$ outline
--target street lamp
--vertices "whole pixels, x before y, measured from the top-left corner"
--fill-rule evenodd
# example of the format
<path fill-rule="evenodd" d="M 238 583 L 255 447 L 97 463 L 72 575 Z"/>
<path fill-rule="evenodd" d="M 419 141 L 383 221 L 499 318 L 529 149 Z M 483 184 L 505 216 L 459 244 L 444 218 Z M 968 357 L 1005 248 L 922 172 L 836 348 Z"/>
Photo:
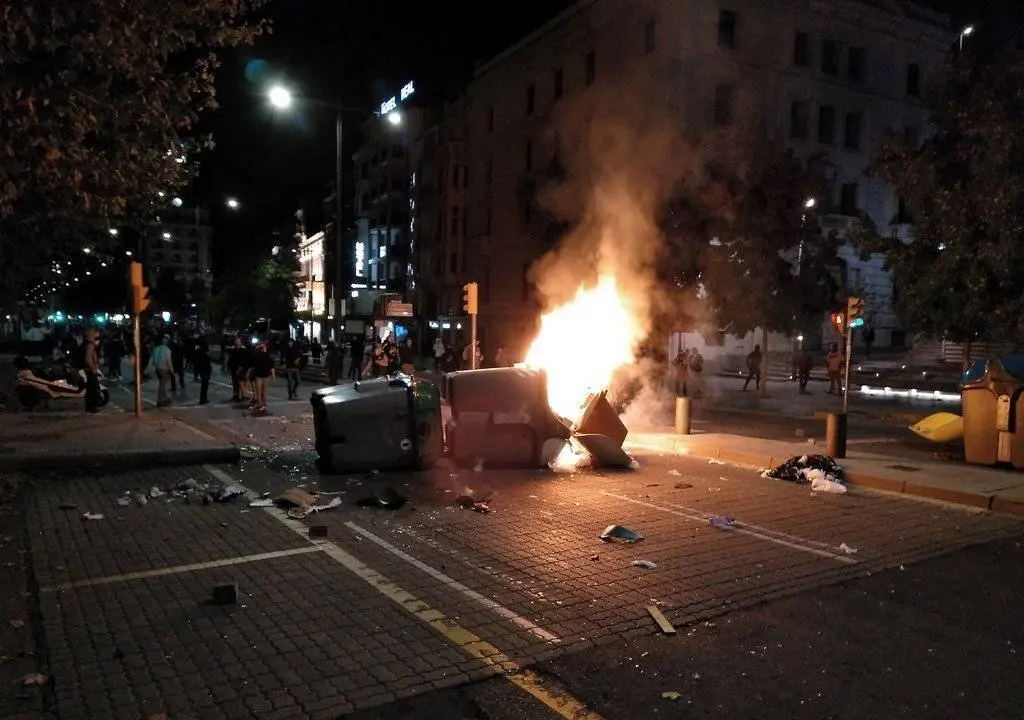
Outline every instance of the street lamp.
<path fill-rule="evenodd" d="M 226 200 L 226 205 L 229 209 L 236 210 L 241 206 L 238 200 L 234 198 L 230 198 Z"/>
<path fill-rule="evenodd" d="M 282 109 L 286 109 L 291 105 L 293 100 L 291 92 L 287 89 L 279 85 L 272 86 L 268 93 L 268 97 L 271 103 L 276 107 Z"/>
<path fill-rule="evenodd" d="M 402 117 L 400 113 L 396 111 L 391 111 L 393 112 L 388 113 L 386 117 L 391 124 L 396 126 L 401 124 L 402 120 Z"/>
<path fill-rule="evenodd" d="M 962 52 L 963 46 L 964 38 L 968 36 L 973 33 L 974 29 L 974 25 L 967 25 L 960 31 L 959 36 L 959 48 Z"/>
<path fill-rule="evenodd" d="M 814 207 L 816 203 L 816 199 L 814 197 L 810 197 L 805 201 L 804 206 L 805 208 L 809 209 Z"/>

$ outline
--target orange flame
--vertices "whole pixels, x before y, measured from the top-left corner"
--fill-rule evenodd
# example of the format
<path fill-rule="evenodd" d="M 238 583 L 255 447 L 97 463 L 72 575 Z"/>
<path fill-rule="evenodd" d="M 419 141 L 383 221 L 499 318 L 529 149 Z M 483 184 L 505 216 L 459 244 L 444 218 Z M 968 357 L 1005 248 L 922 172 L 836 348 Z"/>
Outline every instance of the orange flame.
<path fill-rule="evenodd" d="M 580 287 L 572 301 L 542 316 L 540 332 L 530 347 L 523 364 L 547 372 L 549 405 L 554 412 L 573 422 L 579 421 L 588 394 L 608 388 L 616 369 L 633 362 L 635 349 L 640 339 L 640 328 L 633 318 L 626 300 L 612 276 L 602 276 L 593 288 Z"/>

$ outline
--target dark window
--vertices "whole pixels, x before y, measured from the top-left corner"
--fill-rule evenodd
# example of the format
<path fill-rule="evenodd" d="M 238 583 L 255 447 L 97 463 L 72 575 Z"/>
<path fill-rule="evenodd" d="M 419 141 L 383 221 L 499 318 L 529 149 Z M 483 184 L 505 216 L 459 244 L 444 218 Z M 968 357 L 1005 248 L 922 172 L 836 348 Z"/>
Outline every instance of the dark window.
<path fill-rule="evenodd" d="M 910 63 L 907 68 L 906 83 L 906 94 L 916 97 L 920 95 L 921 76 L 920 67 L 917 63 Z"/>
<path fill-rule="evenodd" d="M 492 208 L 488 206 L 486 210 L 485 221 L 485 232 L 488 234 L 492 231 Z"/>
<path fill-rule="evenodd" d="M 819 107 L 818 116 L 818 142 L 825 144 L 833 144 L 835 136 L 836 110 L 834 106 L 827 105 Z"/>
<path fill-rule="evenodd" d="M 489 133 L 493 131 L 494 127 L 494 112 L 493 107 L 488 108 L 487 126 L 487 132 Z"/>
<path fill-rule="evenodd" d="M 489 292 L 490 288 L 490 279 L 491 275 L 489 266 L 484 269 L 484 277 L 479 290 L 479 301 L 485 303 L 489 302 L 490 294 Z"/>
<path fill-rule="evenodd" d="M 451 210 L 450 233 L 450 237 L 454 238 L 459 236 L 459 209 L 457 206 L 453 206 Z"/>
<path fill-rule="evenodd" d="M 458 261 L 457 254 L 451 253 L 449 257 L 449 272 L 453 274 L 457 273 Z"/>
<path fill-rule="evenodd" d="M 843 183 L 841 187 L 840 204 L 840 213 L 844 215 L 851 216 L 857 215 L 857 182 Z"/>
<path fill-rule="evenodd" d="M 822 40 L 822 47 L 821 69 L 823 73 L 831 75 L 838 75 L 839 61 L 839 47 L 835 42 L 828 40 Z"/>
<path fill-rule="evenodd" d="M 807 67 L 810 61 L 809 44 L 809 37 L 807 33 L 803 32 L 796 32 L 794 37 L 793 58 L 794 65 L 801 67 Z"/>
<path fill-rule="evenodd" d="M 564 79 L 563 70 L 560 68 L 554 71 L 553 76 L 554 96 L 555 100 L 559 99 L 563 96 L 564 90 Z"/>
<path fill-rule="evenodd" d="M 529 115 L 533 114 L 535 107 L 535 89 L 533 85 L 529 85 L 526 90 L 526 113 Z"/>
<path fill-rule="evenodd" d="M 467 256 L 464 251 L 461 255 L 461 273 L 466 275 L 467 271 Z"/>
<path fill-rule="evenodd" d="M 848 53 L 847 75 L 849 80 L 858 81 L 863 79 L 865 71 L 866 55 L 865 47 L 850 47 Z"/>
<path fill-rule="evenodd" d="M 904 129 L 904 142 L 906 146 L 912 149 L 916 149 L 919 142 L 919 129 L 915 126 L 906 126 Z"/>
<path fill-rule="evenodd" d="M 645 22 L 644 35 L 644 46 L 645 54 L 649 54 L 653 52 L 656 46 L 656 18 L 650 18 Z"/>
<path fill-rule="evenodd" d="M 585 84 L 588 86 L 594 82 L 596 75 L 596 58 L 595 51 L 589 51 L 585 57 Z"/>
<path fill-rule="evenodd" d="M 735 39 L 737 19 L 737 15 L 735 11 L 731 10 L 722 9 L 719 11 L 718 30 L 718 45 L 732 49 L 735 49 Z"/>
<path fill-rule="evenodd" d="M 469 165 L 462 165 L 462 184 L 463 188 L 468 188 L 468 173 Z"/>
<path fill-rule="evenodd" d="M 455 163 L 452 167 L 452 187 L 459 187 L 459 164 Z"/>
<path fill-rule="evenodd" d="M 846 114 L 844 128 L 844 147 L 847 149 L 856 150 L 860 148 L 860 141 L 862 120 L 860 114 L 851 112 Z"/>
<path fill-rule="evenodd" d="M 486 169 L 486 182 L 488 187 L 490 187 L 492 182 L 493 174 L 493 157 L 488 156 L 487 160 Z"/>
<path fill-rule="evenodd" d="M 527 140 L 525 146 L 525 169 L 528 171 L 532 169 L 532 141 Z"/>
<path fill-rule="evenodd" d="M 730 123 L 733 113 L 733 106 L 735 90 L 734 86 L 730 85 L 719 84 L 715 86 L 714 105 L 714 122 L 718 125 L 726 125 Z"/>
<path fill-rule="evenodd" d="M 808 106 L 807 102 L 801 101 L 792 101 L 791 106 L 790 133 L 792 139 L 806 140 L 808 135 Z"/>
<path fill-rule="evenodd" d="M 898 198 L 898 203 L 896 219 L 896 224 L 911 224 L 913 221 L 910 213 L 906 205 L 905 199 L 900 195 Z"/>
<path fill-rule="evenodd" d="M 531 263 L 523 263 L 522 274 L 521 299 L 524 300 L 528 300 L 530 296 L 530 287 L 529 274 Z"/>

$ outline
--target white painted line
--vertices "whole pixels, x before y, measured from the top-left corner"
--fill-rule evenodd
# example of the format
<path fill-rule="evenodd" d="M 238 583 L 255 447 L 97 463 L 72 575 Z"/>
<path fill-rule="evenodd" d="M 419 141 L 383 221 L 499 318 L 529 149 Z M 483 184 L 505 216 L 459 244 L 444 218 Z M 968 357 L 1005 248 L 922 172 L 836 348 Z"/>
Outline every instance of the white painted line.
<path fill-rule="evenodd" d="M 533 634 L 546 642 L 553 643 L 560 642 L 558 637 L 525 618 L 440 571 L 410 555 L 387 541 L 357 525 L 353 522 L 347 521 L 346 526 L 435 579 L 441 582 L 460 593 L 475 603 L 493 612 L 504 619 Z"/>
<path fill-rule="evenodd" d="M 831 559 L 844 564 L 857 564 L 856 560 L 846 555 L 822 549 L 829 546 L 822 543 L 797 536 L 778 532 L 736 521 L 732 524 L 714 528 L 715 531 L 726 531 L 748 536 L 795 550 Z M 606 496 L 643 506 L 683 518 L 706 526 L 713 515 L 686 508 L 680 510 L 672 509 L 679 506 L 666 507 L 605 491 L 600 492 Z"/>
<path fill-rule="evenodd" d="M 204 570 L 260 561 L 320 551 L 321 547 L 311 546 L 216 560 L 148 570 L 125 573 L 117 575 L 64 583 L 40 588 L 40 592 L 51 592 L 95 586 L 140 579 L 144 579 Z"/>

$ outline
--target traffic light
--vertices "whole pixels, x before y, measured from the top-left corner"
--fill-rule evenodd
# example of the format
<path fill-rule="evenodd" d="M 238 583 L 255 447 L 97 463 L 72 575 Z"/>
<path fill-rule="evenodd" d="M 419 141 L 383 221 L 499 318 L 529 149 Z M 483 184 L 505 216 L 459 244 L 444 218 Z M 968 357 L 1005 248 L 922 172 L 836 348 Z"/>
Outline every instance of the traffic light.
<path fill-rule="evenodd" d="M 845 312 L 839 311 L 841 312 L 834 312 L 830 314 L 830 322 L 834 331 L 841 336 L 845 337 L 847 329 L 846 316 Z"/>
<path fill-rule="evenodd" d="M 132 294 L 132 306 L 134 315 L 139 315 L 149 307 L 151 301 L 149 297 L 149 293 L 150 289 L 144 285 L 143 278 L 143 268 L 141 263 L 132 261 L 129 267 L 129 276 Z"/>
<path fill-rule="evenodd" d="M 463 296 L 463 310 L 466 314 L 475 315 L 478 313 L 478 284 L 475 282 L 469 282 L 463 286 L 464 293 Z"/>
<path fill-rule="evenodd" d="M 862 317 L 864 308 L 864 302 L 860 297 L 851 296 L 848 298 L 846 318 L 850 327 L 858 327 L 864 324 Z"/>

